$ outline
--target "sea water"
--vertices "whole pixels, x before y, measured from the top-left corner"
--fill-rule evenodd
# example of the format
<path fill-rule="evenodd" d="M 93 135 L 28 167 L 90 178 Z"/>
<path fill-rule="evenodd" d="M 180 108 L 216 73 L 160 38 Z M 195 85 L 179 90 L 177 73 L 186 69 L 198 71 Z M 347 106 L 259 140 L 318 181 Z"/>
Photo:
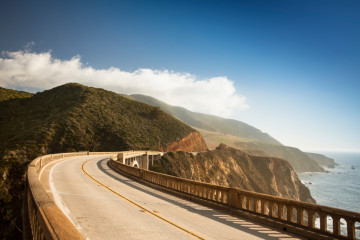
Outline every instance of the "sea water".
<path fill-rule="evenodd" d="M 334 168 L 325 168 L 328 173 L 305 173 L 299 174 L 299 177 L 304 184 L 309 188 L 311 193 L 318 204 L 343 209 L 355 212 L 360 212 L 360 153 L 340 153 L 329 152 L 325 153 L 321 153 L 327 156 L 333 158 L 338 165 Z M 359 223 L 355 224 L 357 228 L 356 233 L 358 239 L 360 238 Z"/>

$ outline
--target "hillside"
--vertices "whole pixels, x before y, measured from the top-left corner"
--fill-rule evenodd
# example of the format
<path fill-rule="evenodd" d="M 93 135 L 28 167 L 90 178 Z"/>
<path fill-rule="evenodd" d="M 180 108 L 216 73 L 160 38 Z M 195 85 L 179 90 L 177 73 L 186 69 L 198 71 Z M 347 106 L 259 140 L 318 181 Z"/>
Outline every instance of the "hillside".
<path fill-rule="evenodd" d="M 119 96 L 118 94 L 100 89 L 86 87 L 78 84 L 68 84 L 36 94 L 27 98 L 15 98 L 0 102 L 0 184 L 1 188 L 0 193 L 1 214 L 0 239 L 15 229 L 21 228 L 20 214 L 25 170 L 29 161 L 40 155 L 59 152 L 86 151 L 114 151 L 135 149 L 168 150 L 184 150 L 197 152 L 207 150 L 206 144 L 198 132 L 187 125 L 155 107 L 151 106 Z"/>
<path fill-rule="evenodd" d="M 297 175 L 288 162 L 277 158 L 252 156 L 242 151 L 241 151 L 222 144 L 214 150 L 200 153 L 194 156 L 192 153 L 178 152 L 170 152 L 163 156 L 159 163 L 151 169 L 172 175 L 203 182 L 225 186 L 236 187 L 247 190 L 308 202 L 314 203 L 315 201 L 312 197 L 308 188 L 302 184 Z"/>
<path fill-rule="evenodd" d="M 284 146 L 279 142 L 277 140 L 255 128 L 240 121 L 222 118 L 215 116 L 192 112 L 183 108 L 169 105 L 154 98 L 138 94 L 128 96 L 128 97 L 160 108 L 184 122 L 192 126 L 200 132 L 209 148 L 209 149 L 213 149 L 221 143 L 223 143 L 234 148 L 245 151 L 250 154 L 254 155 L 281 158 L 287 160 L 296 172 L 305 172 L 309 171 L 314 172 L 321 172 L 325 170 L 320 166 L 328 158 L 320 154 L 314 155 L 309 155 L 296 148 Z"/>
<path fill-rule="evenodd" d="M 3 101 L 11 99 L 22 98 L 27 98 L 32 96 L 34 94 L 26 92 L 22 91 L 18 91 L 10 89 L 8 89 L 0 87 L 0 101 Z"/>
<path fill-rule="evenodd" d="M 193 112 L 181 107 L 173 106 L 167 104 L 154 98 L 148 96 L 137 94 L 129 96 L 129 97 L 135 100 L 154 106 L 160 107 L 164 111 L 179 119 L 185 123 L 191 126 L 202 129 L 215 132 L 219 132 L 225 134 L 231 134 L 231 135 L 263 142 L 272 144 L 281 145 L 281 143 L 267 134 L 262 132 L 258 129 L 240 121 L 236 120 L 222 118 L 217 116 Z"/>
<path fill-rule="evenodd" d="M 335 168 L 336 164 L 334 160 L 335 159 L 330 158 L 320 154 L 314 153 L 306 153 L 306 154 L 317 162 L 320 166 L 330 168 Z"/>
<path fill-rule="evenodd" d="M 307 154 L 303 152 L 296 148 L 284 146 L 279 146 L 273 145 L 257 142 L 235 142 L 234 144 L 236 148 L 246 152 L 252 155 L 259 156 L 263 156 L 274 157 L 284 159 L 288 161 L 295 171 L 300 172 L 324 172 L 325 170 L 321 167 L 320 167 L 318 163 Z"/>

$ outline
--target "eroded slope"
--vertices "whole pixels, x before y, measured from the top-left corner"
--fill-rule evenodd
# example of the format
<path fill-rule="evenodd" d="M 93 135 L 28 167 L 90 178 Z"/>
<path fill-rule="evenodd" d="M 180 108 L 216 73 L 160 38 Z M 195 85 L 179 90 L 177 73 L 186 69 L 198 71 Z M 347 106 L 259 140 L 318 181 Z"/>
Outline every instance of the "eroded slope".
<path fill-rule="evenodd" d="M 247 190 L 308 202 L 315 202 L 310 193 L 309 189 L 302 184 L 296 173 L 287 161 L 277 158 L 252 156 L 242 151 L 241 151 L 222 144 L 214 150 L 195 154 L 180 152 L 172 152 L 165 155 L 160 161 L 159 166 L 154 166 L 154 170 L 162 171 L 169 174 L 195 180 L 224 186 L 237 187 Z"/>

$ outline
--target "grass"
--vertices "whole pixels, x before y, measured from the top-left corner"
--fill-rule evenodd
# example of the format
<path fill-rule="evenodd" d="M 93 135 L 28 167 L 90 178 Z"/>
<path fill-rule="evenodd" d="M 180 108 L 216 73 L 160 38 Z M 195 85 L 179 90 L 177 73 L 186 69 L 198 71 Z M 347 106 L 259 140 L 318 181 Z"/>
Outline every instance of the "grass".
<path fill-rule="evenodd" d="M 30 93 L 21 91 L 11 90 L 13 89 L 8 89 L 0 87 L 0 101 L 3 101 L 11 99 L 26 98 L 30 97 L 34 94 Z"/>

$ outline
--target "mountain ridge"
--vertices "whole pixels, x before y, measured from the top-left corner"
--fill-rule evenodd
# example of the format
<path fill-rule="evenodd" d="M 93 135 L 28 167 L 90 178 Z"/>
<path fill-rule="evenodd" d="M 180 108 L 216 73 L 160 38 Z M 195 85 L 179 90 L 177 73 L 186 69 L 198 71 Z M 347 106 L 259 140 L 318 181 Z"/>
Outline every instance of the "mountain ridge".
<path fill-rule="evenodd" d="M 193 112 L 181 107 L 176 106 L 172 106 L 161 101 L 155 98 L 139 94 L 128 95 L 130 98 L 138 101 L 146 103 L 150 105 L 160 107 L 163 111 L 167 112 L 172 115 L 191 126 L 211 131 L 217 131 L 247 138 L 254 139 L 272 144 L 281 145 L 281 143 L 266 133 L 261 132 L 260 130 L 252 126 L 240 121 L 232 119 L 227 119 L 220 117 L 212 115 L 201 113 Z"/>
<path fill-rule="evenodd" d="M 223 118 L 216 116 L 193 112 L 181 107 L 169 105 L 155 98 L 139 94 L 135 94 L 123 96 L 146 103 L 158 107 L 191 126 L 200 132 L 209 148 L 210 149 L 215 149 L 215 147 L 222 143 L 246 152 L 252 155 L 273 157 L 280 158 L 287 160 L 297 172 L 305 172 L 309 171 L 314 172 L 322 172 L 326 171 L 319 165 L 322 165 L 328 157 L 317 155 L 309 155 L 294 147 L 284 146 L 278 141 L 267 134 L 262 132 L 256 128 L 237 120 Z M 240 126 L 240 130 L 236 128 Z"/>

